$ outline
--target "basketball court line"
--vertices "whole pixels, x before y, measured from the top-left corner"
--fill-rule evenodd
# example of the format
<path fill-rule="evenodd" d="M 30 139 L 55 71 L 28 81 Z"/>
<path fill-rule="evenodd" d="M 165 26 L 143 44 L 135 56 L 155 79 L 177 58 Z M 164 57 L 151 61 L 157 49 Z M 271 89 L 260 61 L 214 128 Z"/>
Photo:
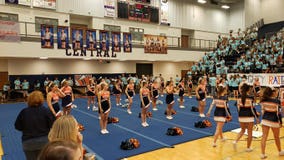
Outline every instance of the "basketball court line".
<path fill-rule="evenodd" d="M 117 124 L 114 124 L 114 126 L 115 126 L 122 129 L 135 134 L 149 140 L 159 144 L 166 147 L 172 148 L 173 146 L 162 142 L 147 136 L 141 134 L 135 131 L 122 126 Z M 99 118 L 96 116 L 91 114 L 84 111 L 82 111 L 78 109 L 74 109 L 74 111 L 77 111 L 81 113 L 97 119 Z"/>

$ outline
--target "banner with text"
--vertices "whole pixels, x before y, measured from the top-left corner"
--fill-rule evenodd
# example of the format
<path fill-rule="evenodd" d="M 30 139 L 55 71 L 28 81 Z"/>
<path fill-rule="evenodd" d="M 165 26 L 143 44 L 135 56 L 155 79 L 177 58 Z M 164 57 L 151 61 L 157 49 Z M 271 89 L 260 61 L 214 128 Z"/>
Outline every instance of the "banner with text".
<path fill-rule="evenodd" d="M 161 24 L 165 24 L 167 25 L 171 24 L 169 22 L 169 11 L 168 0 L 161 0 Z"/>
<path fill-rule="evenodd" d="M 167 54 L 167 37 L 165 36 L 148 35 L 144 35 L 144 52 L 147 53 L 165 54 Z"/>
<path fill-rule="evenodd" d="M 115 4 L 115 0 L 105 0 L 104 5 L 104 13 L 106 14 L 103 14 L 107 17 L 116 17 Z"/>
<path fill-rule="evenodd" d="M 13 42 L 20 42 L 20 37 L 19 33 L 20 33 L 19 23 L 10 21 L 4 21 L 0 20 L 0 41 Z"/>
<path fill-rule="evenodd" d="M 283 73 L 263 74 L 259 73 L 261 74 L 238 74 L 241 76 L 245 75 L 247 78 L 247 83 L 251 85 L 253 84 L 255 78 L 259 78 L 260 85 L 263 86 L 268 86 L 279 87 L 280 85 L 284 85 L 284 75 Z M 231 73 L 227 75 L 227 79 L 229 79 L 231 75 L 234 75 L 234 73 Z"/>

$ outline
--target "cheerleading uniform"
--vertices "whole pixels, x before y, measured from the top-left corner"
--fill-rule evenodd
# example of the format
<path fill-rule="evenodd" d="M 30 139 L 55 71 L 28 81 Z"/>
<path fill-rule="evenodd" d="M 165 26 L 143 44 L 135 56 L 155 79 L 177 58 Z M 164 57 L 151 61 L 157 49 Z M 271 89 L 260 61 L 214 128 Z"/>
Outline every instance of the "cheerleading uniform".
<path fill-rule="evenodd" d="M 226 122 L 226 115 L 227 117 L 226 108 L 224 107 L 228 107 L 227 102 L 228 104 L 228 97 L 226 96 L 221 96 L 219 97 L 214 97 L 214 99 L 212 103 L 212 104 L 216 106 L 214 113 L 214 120 L 218 122 Z M 229 108 L 227 108 L 227 109 L 230 114 L 229 109 Z"/>
<path fill-rule="evenodd" d="M 110 103 L 109 105 L 110 92 L 109 91 L 103 92 L 102 90 L 101 95 L 101 109 L 99 106 L 99 112 L 100 114 L 100 109 L 104 110 L 103 111 L 103 113 L 107 113 L 110 112 Z"/>
<path fill-rule="evenodd" d="M 72 88 L 69 86 L 65 86 L 67 87 L 63 87 L 61 90 L 65 95 L 62 99 L 62 107 L 64 107 L 71 106 L 72 104 Z"/>
<path fill-rule="evenodd" d="M 282 118 L 280 110 L 280 101 L 277 99 L 268 99 L 268 100 L 261 102 L 262 109 L 264 110 L 264 114 L 263 115 L 261 124 L 269 127 L 276 128 L 280 128 L 282 124 Z"/>
<path fill-rule="evenodd" d="M 134 84 L 129 84 L 128 87 L 127 93 L 131 99 L 132 97 L 133 99 L 134 93 Z"/>
<path fill-rule="evenodd" d="M 247 123 L 252 122 L 254 122 L 254 118 L 256 117 L 256 111 L 253 105 L 254 98 L 252 97 L 254 96 L 251 96 L 247 95 L 246 98 L 244 106 L 240 97 L 237 101 L 237 104 L 239 108 L 239 122 Z"/>
<path fill-rule="evenodd" d="M 188 87 L 192 89 L 193 85 L 192 81 L 191 80 L 188 80 L 187 84 L 188 82 Z"/>
<path fill-rule="evenodd" d="M 184 83 L 180 83 L 179 86 L 179 95 L 181 98 L 184 94 L 184 88 L 185 90 L 184 85 Z"/>
<path fill-rule="evenodd" d="M 174 102 L 174 94 L 172 93 L 168 93 L 167 91 L 166 100 L 166 104 L 173 104 Z M 173 90 L 173 89 L 172 88 L 172 90 Z"/>
<path fill-rule="evenodd" d="M 148 96 L 150 92 L 148 88 L 142 88 L 142 99 L 144 103 L 145 107 L 143 107 L 142 101 L 141 104 L 141 108 L 148 108 L 150 106 L 150 102 Z"/>
<path fill-rule="evenodd" d="M 200 87 L 197 94 L 199 95 L 199 99 L 197 98 L 196 97 L 197 101 L 205 101 L 206 99 L 206 91 L 201 88 Z"/>
<path fill-rule="evenodd" d="M 152 97 L 156 99 L 159 97 L 158 90 L 159 89 L 157 84 L 155 84 L 157 85 L 153 84 L 152 89 L 152 93 L 153 93 Z"/>
<path fill-rule="evenodd" d="M 87 96 L 95 96 L 95 92 L 94 94 L 95 88 L 95 84 L 93 83 L 88 86 L 90 86 L 89 89 L 91 89 L 87 91 Z"/>
<path fill-rule="evenodd" d="M 115 85 L 113 89 L 113 93 L 116 95 L 122 94 L 121 93 L 121 85 Z"/>
<path fill-rule="evenodd" d="M 51 92 L 51 98 L 52 96 L 51 103 L 53 108 L 56 114 L 57 113 L 60 111 L 59 100 L 59 95 L 57 93 Z"/>
<path fill-rule="evenodd" d="M 254 85 L 254 87 L 255 93 L 259 93 L 261 89 L 260 83 L 259 82 L 255 82 Z"/>

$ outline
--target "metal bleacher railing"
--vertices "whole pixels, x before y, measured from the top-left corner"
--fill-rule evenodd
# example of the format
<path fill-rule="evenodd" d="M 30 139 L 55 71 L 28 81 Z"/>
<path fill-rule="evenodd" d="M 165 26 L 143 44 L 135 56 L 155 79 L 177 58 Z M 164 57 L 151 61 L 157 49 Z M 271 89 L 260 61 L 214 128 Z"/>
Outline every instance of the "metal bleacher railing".
<path fill-rule="evenodd" d="M 198 39 L 193 38 L 189 38 L 188 42 L 184 42 L 188 44 L 189 45 L 183 46 L 181 45 L 182 41 L 181 42 L 181 37 L 169 36 L 167 36 L 168 43 L 168 47 L 172 48 L 173 49 L 192 50 L 211 50 L 216 47 L 217 41 L 212 40 Z M 30 22 L 19 22 L 20 28 L 20 36 L 25 38 L 27 39 L 23 39 L 26 41 L 34 39 L 39 39 L 40 37 L 40 31 L 36 31 L 36 27 L 39 26 L 38 24 Z M 144 42 L 143 40 L 139 41 L 133 40 L 132 43 L 136 46 L 143 46 Z M 53 32 L 55 33 L 54 36 L 55 40 L 57 38 L 56 34 L 56 30 Z"/>

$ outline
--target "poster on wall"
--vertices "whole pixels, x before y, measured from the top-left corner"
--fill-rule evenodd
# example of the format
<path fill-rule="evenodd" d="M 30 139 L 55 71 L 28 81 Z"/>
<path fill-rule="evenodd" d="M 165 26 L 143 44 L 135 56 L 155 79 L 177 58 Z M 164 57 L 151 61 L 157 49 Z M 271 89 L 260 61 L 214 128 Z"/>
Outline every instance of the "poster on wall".
<path fill-rule="evenodd" d="M 123 51 L 126 52 L 132 52 L 132 38 L 131 33 L 123 33 Z"/>
<path fill-rule="evenodd" d="M 67 49 L 65 48 L 69 47 L 69 40 L 68 27 L 60 26 L 58 26 L 57 33 L 57 41 L 58 49 Z"/>
<path fill-rule="evenodd" d="M 100 49 L 103 51 L 108 51 L 109 49 L 109 32 L 101 30 L 100 33 L 99 37 L 100 41 Z"/>
<path fill-rule="evenodd" d="M 83 47 L 83 29 L 76 28 L 72 28 L 71 32 L 72 34 L 72 48 L 75 50 L 81 50 Z"/>
<path fill-rule="evenodd" d="M 32 5 L 32 1 L 31 3 L 32 0 L 18 0 L 18 4 L 22 5 L 31 6 Z"/>
<path fill-rule="evenodd" d="M 56 9 L 56 0 L 33 0 L 33 7 L 45 8 L 52 9 Z"/>
<path fill-rule="evenodd" d="M 171 24 L 169 22 L 169 9 L 168 0 L 161 0 L 161 24 L 165 24 L 167 25 Z"/>
<path fill-rule="evenodd" d="M 10 21 L 4 21 L 0 20 L 0 41 L 13 42 L 20 42 L 20 28 L 19 23 Z"/>
<path fill-rule="evenodd" d="M 112 50 L 115 52 L 121 52 L 121 36 L 120 32 L 112 32 Z"/>
<path fill-rule="evenodd" d="M 49 25 L 41 25 L 41 47 L 44 48 L 54 48 L 54 30 L 53 26 Z"/>
<path fill-rule="evenodd" d="M 74 74 L 74 79 L 76 87 L 77 86 L 87 86 L 89 84 L 89 80 L 93 77 L 92 76 L 91 74 L 76 74 L 75 76 Z"/>
<path fill-rule="evenodd" d="M 144 35 L 144 53 L 152 53 L 163 54 L 167 54 L 167 37 L 165 36 L 148 35 Z"/>
<path fill-rule="evenodd" d="M 86 42 L 87 50 L 96 50 L 96 30 L 87 30 L 86 33 Z"/>
<path fill-rule="evenodd" d="M 116 17 L 116 13 L 115 6 L 116 1 L 114 0 L 104 0 L 104 16 L 109 17 Z"/>

